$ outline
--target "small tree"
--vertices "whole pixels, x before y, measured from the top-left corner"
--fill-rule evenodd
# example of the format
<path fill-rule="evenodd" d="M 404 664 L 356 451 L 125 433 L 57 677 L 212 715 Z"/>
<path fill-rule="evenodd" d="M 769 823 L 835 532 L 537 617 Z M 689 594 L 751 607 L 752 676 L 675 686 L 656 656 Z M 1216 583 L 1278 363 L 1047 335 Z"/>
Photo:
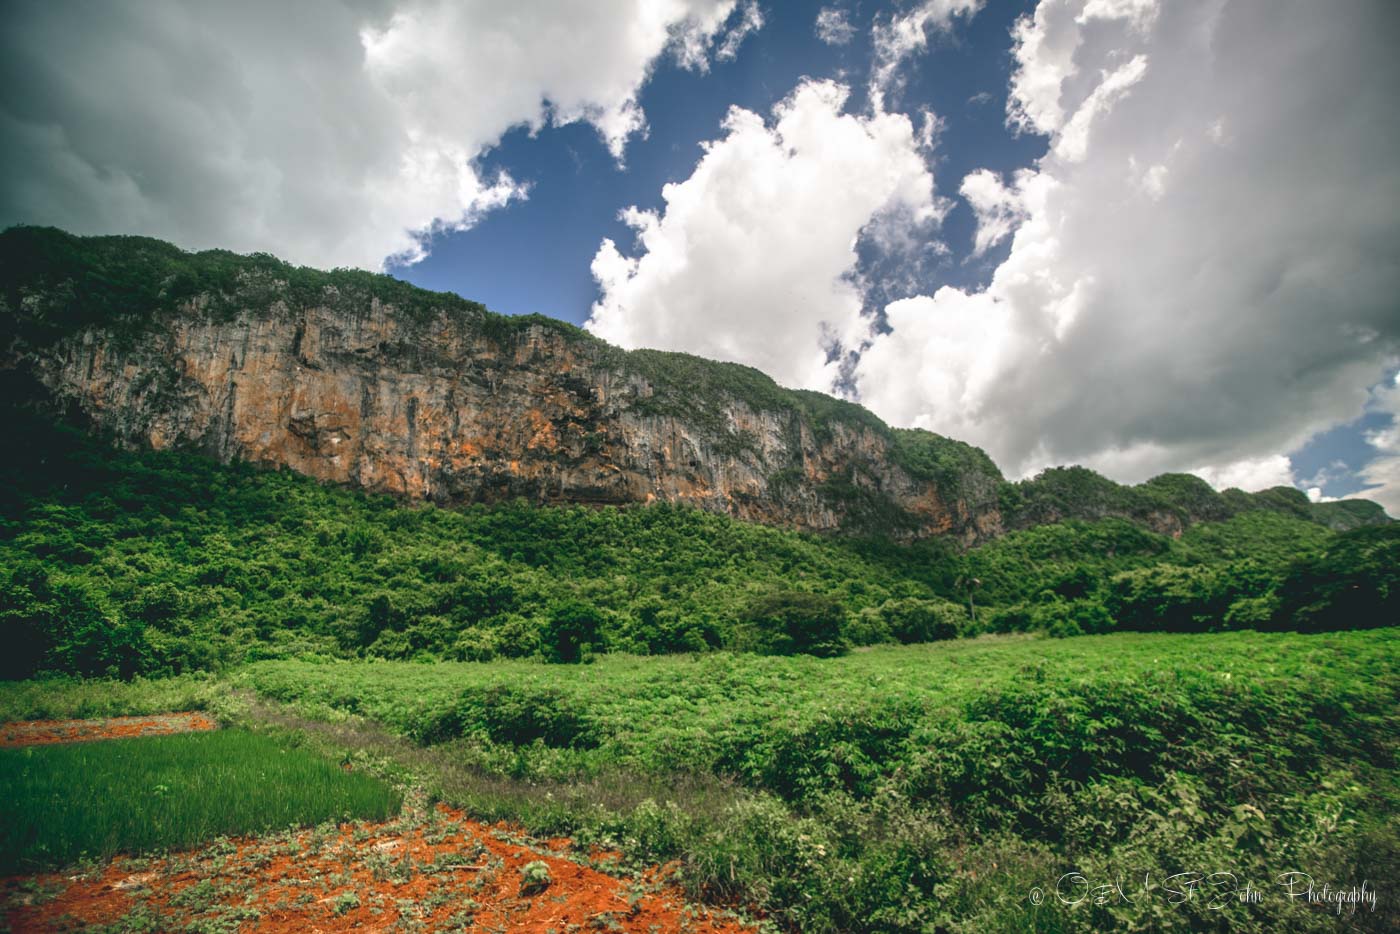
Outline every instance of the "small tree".
<path fill-rule="evenodd" d="M 126 680 L 146 669 L 149 660 L 144 628 L 139 621 L 125 620 L 108 613 L 98 594 L 82 583 L 62 583 L 54 587 L 54 619 L 58 629 L 49 658 L 53 669 L 87 676 L 118 676 Z"/>
<path fill-rule="evenodd" d="M 1290 567 L 1278 591 L 1279 606 L 1278 619 L 1283 626 L 1309 631 L 1390 626 L 1400 623 L 1400 522 L 1381 526 L 1364 527 L 1338 534 L 1321 554 L 1297 559 Z"/>
<path fill-rule="evenodd" d="M 914 598 L 885 601 L 880 611 L 892 635 L 902 643 L 917 643 L 957 638 L 968 625 L 968 615 L 961 606 L 945 600 L 933 600 Z"/>
<path fill-rule="evenodd" d="M 592 605 L 576 600 L 568 600 L 552 608 L 543 636 L 542 650 L 547 661 L 558 663 L 577 663 L 583 660 L 600 641 L 603 622 L 601 613 Z"/>
<path fill-rule="evenodd" d="M 51 648 L 55 628 L 50 581 L 45 571 L 36 564 L 26 563 L 14 568 L 6 579 L 0 579 L 0 643 L 6 648 L 0 659 L 0 677 L 7 680 L 28 678 L 40 668 Z"/>
<path fill-rule="evenodd" d="M 806 654 L 822 657 L 830 657 L 844 654 L 848 649 L 845 633 L 847 614 L 840 602 L 829 596 L 799 591 L 778 591 L 755 599 L 746 610 L 745 646 L 763 654 L 781 655 Z"/>

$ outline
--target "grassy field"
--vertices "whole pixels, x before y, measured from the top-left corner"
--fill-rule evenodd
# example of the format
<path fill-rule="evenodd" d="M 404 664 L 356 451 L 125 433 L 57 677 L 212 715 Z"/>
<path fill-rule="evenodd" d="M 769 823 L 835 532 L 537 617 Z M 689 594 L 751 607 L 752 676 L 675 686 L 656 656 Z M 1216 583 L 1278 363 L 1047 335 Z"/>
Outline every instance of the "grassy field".
<path fill-rule="evenodd" d="M 402 778 L 482 819 L 511 819 L 532 831 L 620 849 L 635 867 L 675 860 L 691 897 L 760 910 L 777 930 L 827 931 L 1388 930 L 1398 915 L 1389 883 L 1400 877 L 1400 629 L 1307 634 L 1244 631 L 1196 635 L 1124 634 L 1061 639 L 1014 635 L 862 650 L 834 660 L 718 653 L 666 657 L 602 656 L 594 664 L 265 661 L 212 678 L 140 683 L 51 681 L 0 687 L 0 710 L 142 714 L 160 697 L 188 697 L 279 739 L 247 759 L 249 812 L 273 827 L 324 815 L 288 812 L 287 790 L 312 787 L 301 778 L 266 771 L 300 754 L 282 745 L 290 737 L 322 755 L 314 768 L 348 778 L 326 762 L 347 756 L 358 769 Z M 199 799 L 197 772 L 180 771 L 113 779 L 110 800 L 150 810 L 174 794 Z M 1286 897 L 1277 882 L 1284 872 L 1301 872 L 1332 890 L 1368 882 L 1380 903 L 1350 907 Z M 34 813 L 73 776 L 98 770 L 76 759 L 56 760 L 31 776 L 17 813 Z M 18 767 L 50 753 L 7 753 L 2 787 L 18 786 Z M 104 850 L 98 842 L 46 844 L 46 859 Z M 69 822 L 77 829 L 117 820 L 115 805 Z M 56 756 L 112 756 L 97 745 L 52 750 Z M 254 742 L 235 732 L 178 741 Z"/>
<path fill-rule="evenodd" d="M 1192 700 L 1191 717 L 1232 719 L 1256 706 L 1296 702 L 1298 725 L 1308 730 L 1308 712 L 1317 707 L 1318 729 L 1331 730 L 1328 704 L 1350 704 L 1350 717 L 1385 716 L 1396 696 L 1400 629 L 1307 636 L 1245 632 L 1205 635 L 1124 634 L 1067 640 L 1014 636 L 863 650 L 841 659 L 713 654 L 658 657 L 609 656 L 587 666 L 553 666 L 531 663 L 262 662 L 243 669 L 234 681 L 321 719 L 358 713 L 426 743 L 467 736 L 476 746 L 521 748 L 537 777 L 564 777 L 615 764 L 651 771 L 716 771 L 756 778 L 761 759 L 772 757 L 774 744 L 818 730 L 856 732 L 864 721 L 883 723 L 885 742 L 897 745 L 971 715 L 985 720 L 987 703 L 1044 697 L 1046 716 L 1071 726 L 1087 719 L 1070 709 L 1054 715 L 1054 700 L 1074 696 L 1089 704 L 1094 695 L 1146 699 L 1154 710 Z M 893 749 L 882 750 L 887 771 L 898 766 Z M 1350 742 L 1338 734 L 1328 744 Z"/>
<path fill-rule="evenodd" d="M 347 773 L 325 758 L 264 736 L 236 730 L 207 733 L 0 750 L 0 874 L 61 866 L 83 857 L 104 858 L 119 852 L 142 852 L 189 847 L 216 837 L 347 818 L 381 819 L 397 813 L 401 796 L 378 779 L 359 773 Z"/>
<path fill-rule="evenodd" d="M 57 677 L 20 681 L 0 681 L 0 722 L 47 719 L 90 718 L 130 715 L 146 715 L 177 711 L 207 710 L 227 697 L 227 686 L 208 672 L 156 679 L 137 678 L 130 681 Z"/>
<path fill-rule="evenodd" d="M 443 795 L 481 814 L 518 818 L 535 829 L 620 845 L 638 860 L 681 859 L 694 896 L 758 905 L 782 923 L 813 931 L 1194 929 L 1333 930 L 1337 916 L 1277 894 L 1278 874 L 1297 869 L 1332 884 L 1400 878 L 1400 799 L 1395 761 L 1400 732 L 1400 630 L 1303 634 L 1120 635 L 1062 640 L 1008 637 L 870 650 L 831 660 L 717 654 L 664 658 L 608 657 L 592 665 L 266 662 L 244 669 L 235 680 L 316 719 L 353 724 L 360 714 L 429 746 L 421 756 Z M 1171 900 L 1165 878 L 1221 872 L 1270 896 L 1259 903 Z M 1073 871 L 1097 884 L 1131 876 L 1136 887 L 1102 903 L 1030 900 Z"/>

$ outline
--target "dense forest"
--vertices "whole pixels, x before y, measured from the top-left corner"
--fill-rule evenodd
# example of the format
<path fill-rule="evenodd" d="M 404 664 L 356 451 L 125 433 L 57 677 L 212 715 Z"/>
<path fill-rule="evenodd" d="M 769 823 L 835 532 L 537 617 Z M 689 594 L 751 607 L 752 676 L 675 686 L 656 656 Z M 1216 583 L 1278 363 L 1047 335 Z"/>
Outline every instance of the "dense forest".
<path fill-rule="evenodd" d="M 322 485 L 293 473 L 217 463 L 191 454 L 119 451 L 76 429 L 12 407 L 3 414 L 5 436 L 25 439 L 0 464 L 0 626 L 5 642 L 4 676 L 16 679 L 43 672 L 131 676 L 214 669 L 257 659 L 335 656 L 464 661 L 518 656 L 577 663 L 608 652 L 658 654 L 728 648 L 771 654 L 839 654 L 856 645 L 923 642 L 988 632 L 1043 631 L 1060 636 L 1128 630 L 1208 631 L 1240 628 L 1317 630 L 1391 625 L 1400 617 L 1400 524 L 1369 525 L 1337 533 L 1291 496 L 1257 497 L 1223 521 L 1198 523 L 1175 539 L 1119 518 L 1063 521 L 1017 531 L 965 553 L 943 539 L 901 546 L 877 538 L 821 537 L 750 524 L 693 509 L 665 506 L 620 508 L 542 507 L 522 502 L 454 509 L 418 506 Z M 1012 487 L 1029 501 L 1074 495 L 1072 469 Z"/>

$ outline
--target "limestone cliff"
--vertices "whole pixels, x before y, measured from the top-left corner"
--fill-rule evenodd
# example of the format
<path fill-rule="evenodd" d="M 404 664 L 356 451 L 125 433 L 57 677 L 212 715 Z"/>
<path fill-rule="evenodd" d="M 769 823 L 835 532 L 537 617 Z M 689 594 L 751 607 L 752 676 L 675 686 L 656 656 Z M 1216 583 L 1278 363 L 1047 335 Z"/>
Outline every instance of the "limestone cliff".
<path fill-rule="evenodd" d="M 980 449 L 927 432 L 892 429 L 862 407 L 819 394 L 784 390 L 758 371 L 681 354 L 619 350 L 570 325 L 543 317 L 504 318 L 455 295 L 427 292 L 385 276 L 346 270 L 327 273 L 219 251 L 191 254 L 159 241 L 135 237 L 79 238 L 51 229 L 16 228 L 0 233 L 0 370 L 37 405 L 66 411 L 123 444 L 200 449 L 217 458 L 286 467 L 325 481 L 446 504 L 524 497 L 540 503 L 682 503 L 754 521 L 813 531 L 848 531 L 906 540 L 944 534 L 967 546 L 1012 529 L 1071 518 L 1124 517 L 1170 535 L 1192 522 L 1259 507 L 1288 511 L 1340 527 L 1386 519 L 1376 505 L 1357 501 L 1320 517 L 1297 490 L 1219 494 L 1195 478 L 1169 475 L 1126 488 L 1081 468 L 1060 469 L 1011 485 Z"/>
<path fill-rule="evenodd" d="M 996 499 L 1001 476 L 980 451 L 927 433 L 896 433 L 859 407 L 814 394 L 786 392 L 756 371 L 673 354 L 626 354 L 572 327 L 544 319 L 505 319 L 455 297 L 411 291 L 411 308 L 376 294 L 380 278 L 352 273 L 322 274 L 309 285 L 294 279 L 310 272 L 251 262 L 218 289 L 172 297 L 169 288 L 142 297 L 151 307 L 118 308 L 103 317 L 72 306 L 75 269 L 61 269 L 18 296 L 6 315 L 25 324 L 64 321 L 39 340 L 16 326 L 2 365 L 28 374 L 46 389 L 51 401 L 128 445 L 197 448 L 218 458 L 284 466 L 326 481 L 446 504 L 520 497 L 542 502 L 689 504 L 748 520 L 818 531 L 856 528 L 905 538 L 950 533 L 970 542 L 1000 531 Z M 937 458 L 951 456 L 960 468 L 936 475 Z M 914 456 L 933 466 L 900 465 Z"/>

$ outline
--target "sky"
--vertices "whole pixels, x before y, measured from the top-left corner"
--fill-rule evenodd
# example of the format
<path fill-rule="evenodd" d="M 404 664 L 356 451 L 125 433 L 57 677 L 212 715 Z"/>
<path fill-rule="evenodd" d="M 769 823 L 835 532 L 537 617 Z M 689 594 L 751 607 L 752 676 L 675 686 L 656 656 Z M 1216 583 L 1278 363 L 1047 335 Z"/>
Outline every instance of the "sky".
<path fill-rule="evenodd" d="M 51 224 L 82 234 L 140 232 L 188 247 L 267 251 L 304 265 L 381 269 L 425 287 L 456 292 L 508 314 L 541 313 L 574 322 L 619 345 L 680 350 L 759 367 L 783 384 L 855 398 L 894 425 L 925 428 L 982 446 L 1012 478 L 1078 462 L 1125 483 L 1188 470 L 1223 488 L 1295 485 L 1317 500 L 1364 494 L 1400 517 L 1400 90 L 1400 5 L 1382 0 L 850 0 L 825 4 L 792 0 L 312 0 L 219 5 L 155 0 L 134 4 L 11 0 L 0 36 L 0 224 Z"/>

